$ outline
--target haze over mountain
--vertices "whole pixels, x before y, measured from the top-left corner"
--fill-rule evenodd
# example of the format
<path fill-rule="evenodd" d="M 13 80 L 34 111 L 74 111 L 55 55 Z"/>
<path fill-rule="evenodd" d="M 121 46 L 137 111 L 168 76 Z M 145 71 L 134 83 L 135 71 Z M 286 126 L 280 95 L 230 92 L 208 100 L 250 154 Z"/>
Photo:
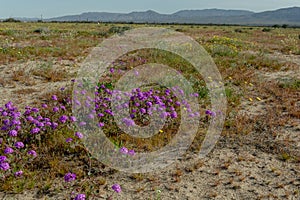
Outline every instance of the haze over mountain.
<path fill-rule="evenodd" d="M 43 20 L 46 21 L 82 21 L 105 22 L 123 22 L 146 23 L 173 23 L 208 24 L 229 24 L 252 25 L 272 25 L 276 24 L 283 25 L 281 24 L 295 25 L 300 26 L 300 7 L 291 7 L 289 8 L 284 8 L 272 11 L 267 11 L 256 13 L 251 11 L 245 10 L 233 10 L 215 9 L 193 10 L 182 10 L 172 14 L 161 14 L 151 10 L 146 11 L 142 12 L 133 12 L 125 14 L 121 13 L 95 12 L 88 12 L 77 15 L 71 15 L 52 18 Z"/>

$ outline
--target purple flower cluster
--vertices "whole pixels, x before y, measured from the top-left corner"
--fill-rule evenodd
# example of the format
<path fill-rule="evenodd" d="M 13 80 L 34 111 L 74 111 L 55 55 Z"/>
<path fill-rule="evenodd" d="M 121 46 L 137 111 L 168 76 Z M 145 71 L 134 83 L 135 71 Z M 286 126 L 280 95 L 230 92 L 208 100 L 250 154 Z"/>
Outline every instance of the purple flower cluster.
<path fill-rule="evenodd" d="M 36 151 L 33 150 L 29 150 L 28 153 L 28 155 L 30 155 L 34 157 L 38 156 L 37 155 Z"/>
<path fill-rule="evenodd" d="M 0 156 L 0 163 L 1 163 L 7 160 L 7 157 L 5 156 Z"/>
<path fill-rule="evenodd" d="M 120 91 L 112 90 L 110 86 L 102 85 L 96 88 L 96 97 L 92 98 L 88 96 L 88 90 L 75 91 L 74 93 L 86 97 L 82 103 L 77 99 L 74 100 L 74 106 L 86 106 L 86 108 L 91 108 L 94 106 L 93 110 L 86 113 L 84 119 L 80 119 L 65 113 L 68 109 L 67 105 L 71 105 L 71 100 L 64 100 L 63 103 L 54 94 L 51 98 L 54 102 L 52 106 L 44 104 L 39 108 L 27 106 L 24 113 L 22 115 L 12 103 L 8 102 L 4 107 L 0 107 L 0 130 L 4 132 L 8 136 L 9 140 L 5 138 L 1 139 L 0 143 L 5 142 L 0 146 L 4 147 L 3 151 L 4 155 L 0 157 L 0 170 L 5 171 L 9 170 L 13 173 L 15 177 L 19 177 L 23 175 L 23 170 L 15 171 L 16 165 L 8 162 L 8 158 L 21 153 L 32 159 L 26 159 L 32 161 L 37 155 L 35 146 L 31 146 L 31 142 L 35 142 L 35 138 L 42 138 L 36 135 L 53 133 L 54 129 L 65 130 L 62 128 L 74 128 L 69 124 L 78 121 L 81 127 L 90 125 L 87 119 L 99 118 L 98 127 L 109 127 L 104 124 L 116 115 L 111 108 L 112 96 L 116 94 L 116 99 L 121 102 L 121 100 L 129 98 L 129 101 L 118 105 L 118 109 L 130 110 L 130 116 L 123 118 L 123 123 L 129 127 L 135 125 L 135 120 L 140 119 L 147 118 L 153 114 L 153 112 L 158 112 L 160 117 L 164 119 L 173 119 L 178 118 L 178 113 L 180 105 L 192 116 L 197 114 L 192 112 L 189 104 L 185 101 L 178 100 L 174 93 L 184 95 L 184 91 L 178 88 L 154 90 L 143 91 L 139 88 L 134 89 L 130 92 L 124 94 Z M 124 146 L 118 151 L 123 155 L 133 156 L 137 153 L 133 150 L 129 150 Z M 69 172 L 64 175 L 64 182 L 71 182 L 76 180 L 76 174 Z M 79 132 L 75 132 L 74 137 L 65 139 L 68 144 L 76 139 L 83 139 L 84 135 Z M 120 185 L 114 184 L 112 188 L 117 194 L 122 191 Z M 86 199 L 85 194 L 79 194 L 74 198 L 77 200 Z M 109 69 L 113 77 L 117 74 L 113 68 Z M 197 97 L 197 93 L 192 95 Z M 136 76 L 140 75 L 136 72 Z"/>
<path fill-rule="evenodd" d="M 79 132 L 76 132 L 75 135 L 77 138 L 82 139 L 83 138 L 83 134 Z"/>
<path fill-rule="evenodd" d="M 57 101 L 58 99 L 56 95 L 53 95 L 52 98 L 52 100 Z"/>
<path fill-rule="evenodd" d="M 106 87 L 103 83 L 101 86 L 95 88 L 97 89 L 96 93 L 95 91 L 96 97 L 94 101 L 96 110 L 98 114 L 97 115 L 100 119 L 101 122 L 104 122 L 101 120 L 110 116 L 114 116 L 114 114 L 108 106 L 111 102 L 110 96 L 113 94 L 118 101 L 122 99 L 127 96 L 130 100 L 127 102 L 120 103 L 116 108 L 120 110 L 129 108 L 130 112 L 130 116 L 122 119 L 124 124 L 129 127 L 135 124 L 134 120 L 141 119 L 152 115 L 154 111 L 160 113 L 159 115 L 163 120 L 168 118 L 174 119 L 178 118 L 178 111 L 180 106 L 183 106 L 188 113 L 190 117 L 194 117 L 199 116 L 199 113 L 193 113 L 191 108 L 187 101 L 184 100 L 180 101 L 176 100 L 177 98 L 175 94 L 185 95 L 184 91 L 177 87 L 173 87 L 170 89 L 162 89 L 158 90 L 150 89 L 147 91 L 143 91 L 139 88 L 136 88 L 129 92 L 122 93 L 122 92 L 116 90 L 112 90 Z M 195 94 L 191 94 L 191 96 L 197 97 L 199 96 L 196 92 Z M 99 127 L 103 127 L 103 124 L 98 124 Z M 86 101 L 91 102 L 87 99 Z M 88 115 L 89 119 L 91 117 Z"/>
<path fill-rule="evenodd" d="M 15 151 L 10 147 L 6 147 L 4 150 L 4 154 L 11 154 Z"/>
<path fill-rule="evenodd" d="M 71 138 L 67 138 L 66 141 L 68 143 L 73 141 L 73 139 Z"/>
<path fill-rule="evenodd" d="M 134 120 L 128 118 L 124 118 L 123 121 L 126 125 L 126 126 L 131 127 L 129 126 L 134 126 L 135 123 Z"/>
<path fill-rule="evenodd" d="M 64 178 L 65 182 L 70 182 L 75 180 L 76 178 L 76 174 L 70 172 L 66 174 L 65 174 Z"/>
<path fill-rule="evenodd" d="M 80 194 L 76 195 L 76 196 L 74 200 L 85 200 L 86 199 L 86 195 L 84 194 Z"/>
<path fill-rule="evenodd" d="M 215 117 L 216 115 L 216 113 L 210 110 L 206 110 L 205 114 L 211 116 L 211 117 Z"/>
<path fill-rule="evenodd" d="M 126 155 L 134 156 L 135 155 L 135 151 L 133 150 L 129 150 L 125 147 L 121 147 L 123 148 L 120 148 L 119 152 L 123 154 L 128 154 Z"/>
<path fill-rule="evenodd" d="M 31 134 L 41 134 L 42 132 L 47 130 L 47 127 L 49 127 L 53 130 L 54 130 L 58 127 L 59 123 L 52 121 L 48 118 L 46 117 L 42 117 L 38 108 L 30 108 L 28 105 L 24 114 L 25 120 L 25 122 L 33 125 L 32 129 L 30 131 Z M 69 118 L 68 116 L 64 115 L 63 115 L 59 117 L 58 122 L 60 122 L 62 124 L 66 123 Z M 45 104 L 44 103 L 42 107 L 46 109 L 48 106 Z M 59 110 L 57 107 L 54 107 L 53 110 L 56 110 L 56 108 Z"/>
<path fill-rule="evenodd" d="M 112 187 L 112 188 L 116 193 L 120 193 L 122 191 L 120 185 L 118 184 L 114 184 Z"/>
<path fill-rule="evenodd" d="M 12 175 L 17 178 L 22 176 L 24 172 L 21 170 L 14 170 L 21 165 L 26 166 L 21 162 L 32 162 L 33 158 L 37 157 L 37 152 L 31 148 L 36 147 L 36 139 L 42 137 L 36 137 L 36 135 L 43 135 L 53 133 L 53 130 L 60 128 L 65 128 L 72 129 L 72 123 L 76 122 L 77 120 L 75 116 L 70 116 L 67 112 L 67 106 L 71 106 L 71 99 L 64 99 L 61 104 L 57 96 L 54 95 L 50 98 L 54 101 L 52 106 L 42 103 L 41 108 L 26 106 L 24 112 L 19 112 L 17 107 L 11 102 L 6 103 L 4 107 L 0 107 L 0 152 L 3 152 L 3 155 L 0 155 L 0 171 L 7 171 L 7 175 Z M 76 175 L 72 173 L 67 173 L 64 177 L 66 182 L 74 181 L 76 179 Z M 80 200 L 86 198 L 84 194 L 79 194 L 74 198 Z M 83 134 L 76 131 L 75 136 L 79 139 L 83 139 Z M 12 160 L 19 160 L 20 156 L 30 158 L 32 159 L 23 159 L 19 162 L 13 163 Z M 69 142 L 74 139 L 69 138 L 65 141 Z M 92 113 L 90 116 L 94 115 L 96 113 Z"/>
<path fill-rule="evenodd" d="M 13 174 L 17 177 L 19 177 L 23 175 L 23 171 L 21 170 L 16 172 Z"/>
<path fill-rule="evenodd" d="M 59 119 L 60 122 L 62 123 L 66 123 L 69 118 L 68 116 L 64 115 L 62 115 Z"/>
<path fill-rule="evenodd" d="M 8 170 L 10 167 L 9 163 L 7 161 L 6 163 L 7 157 L 5 156 L 0 156 L 0 169 L 4 171 Z"/>
<path fill-rule="evenodd" d="M 0 165 L 0 169 L 4 171 L 8 170 L 10 167 L 9 163 L 5 162 L 1 162 Z"/>
<path fill-rule="evenodd" d="M 20 131 L 22 127 L 21 128 L 21 124 L 22 124 L 20 120 L 21 114 L 18 110 L 17 107 L 14 106 L 12 102 L 8 102 L 4 107 L 0 107 L 0 117 L 3 119 L 2 124 L 3 122 L 2 127 L 0 123 L 0 130 L 5 131 L 7 132 L 9 137 L 17 137 L 18 135 L 18 131 Z"/>
<path fill-rule="evenodd" d="M 13 145 L 18 149 L 24 148 L 24 143 L 22 142 L 17 142 Z"/>

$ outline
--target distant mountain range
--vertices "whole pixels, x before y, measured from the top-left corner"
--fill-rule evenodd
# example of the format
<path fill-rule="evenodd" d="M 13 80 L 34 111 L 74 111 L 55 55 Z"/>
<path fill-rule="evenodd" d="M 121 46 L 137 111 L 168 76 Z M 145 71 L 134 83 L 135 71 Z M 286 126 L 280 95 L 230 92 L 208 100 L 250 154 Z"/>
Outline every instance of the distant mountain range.
<path fill-rule="evenodd" d="M 171 14 L 161 14 L 154 11 L 150 10 L 143 12 L 132 12 L 127 14 L 119 13 L 95 12 L 90 12 L 84 13 L 77 15 L 71 15 L 46 19 L 43 21 L 56 21 L 60 22 L 81 21 L 104 22 L 124 22 L 131 23 L 129 22 L 138 23 L 167 23 L 200 24 L 227 24 L 250 25 L 276 25 L 274 24 L 282 25 L 284 24 L 300 26 L 300 7 L 292 7 L 288 8 L 284 8 L 272 11 L 267 11 L 256 13 L 251 11 L 243 10 L 233 10 L 215 9 L 193 10 L 184 10 Z"/>

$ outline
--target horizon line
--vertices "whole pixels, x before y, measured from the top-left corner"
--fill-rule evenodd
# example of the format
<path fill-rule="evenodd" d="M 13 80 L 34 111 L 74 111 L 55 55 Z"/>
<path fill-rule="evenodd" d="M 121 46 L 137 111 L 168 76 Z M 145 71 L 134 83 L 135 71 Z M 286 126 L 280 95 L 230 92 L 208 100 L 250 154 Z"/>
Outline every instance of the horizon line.
<path fill-rule="evenodd" d="M 151 11 L 155 12 L 159 14 L 167 15 L 171 15 L 181 11 L 194 11 L 213 10 L 222 10 L 231 11 L 229 10 L 238 11 L 247 11 L 255 13 L 259 13 L 263 12 L 281 10 L 279 9 L 296 8 L 300 8 L 300 6 L 291 6 L 289 7 L 283 7 L 275 9 L 266 10 L 260 11 L 256 11 L 245 9 L 230 9 L 216 8 L 192 9 L 184 9 L 178 10 L 174 12 L 170 13 L 163 13 L 159 12 L 154 9 L 142 10 L 134 10 L 126 12 L 105 11 L 83 11 L 80 13 L 67 14 L 63 14 L 58 16 L 46 17 L 43 19 L 48 19 L 60 17 L 76 15 L 80 15 L 86 13 L 103 13 L 122 14 L 129 14 L 135 12 L 144 12 Z M 0 19 L 18 18 L 37 19 L 43 18 L 43 14 L 41 14 L 40 17 L 26 16 L 14 16 L 4 17 L 0 17 Z"/>

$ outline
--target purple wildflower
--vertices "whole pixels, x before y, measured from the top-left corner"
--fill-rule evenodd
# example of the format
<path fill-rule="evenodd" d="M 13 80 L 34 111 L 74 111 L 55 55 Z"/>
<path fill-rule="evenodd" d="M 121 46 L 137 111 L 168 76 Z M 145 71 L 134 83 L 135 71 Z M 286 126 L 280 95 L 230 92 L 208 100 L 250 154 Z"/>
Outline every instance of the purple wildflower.
<path fill-rule="evenodd" d="M 17 118 L 21 116 L 21 113 L 19 112 L 16 112 L 12 113 L 12 116 L 15 118 Z"/>
<path fill-rule="evenodd" d="M 52 122 L 51 127 L 52 129 L 56 129 L 58 127 L 58 123 L 54 122 Z"/>
<path fill-rule="evenodd" d="M 212 111 L 211 115 L 212 117 L 216 117 L 216 113 Z"/>
<path fill-rule="evenodd" d="M 103 127 L 104 125 L 104 123 L 100 122 L 98 123 L 98 127 Z"/>
<path fill-rule="evenodd" d="M 175 111 L 174 110 L 171 114 L 171 118 L 177 118 L 177 112 Z"/>
<path fill-rule="evenodd" d="M 128 153 L 128 149 L 125 147 L 121 147 L 123 148 L 120 148 L 119 152 L 123 154 L 127 154 Z"/>
<path fill-rule="evenodd" d="M 52 100 L 57 101 L 58 99 L 56 95 L 53 95 L 52 98 Z"/>
<path fill-rule="evenodd" d="M 122 106 L 124 107 L 122 108 L 128 108 L 129 106 L 129 104 L 128 103 L 124 103 Z"/>
<path fill-rule="evenodd" d="M 39 112 L 39 109 L 37 108 L 32 108 L 31 111 L 35 113 Z"/>
<path fill-rule="evenodd" d="M 1 163 L 0 164 L 0 169 L 4 171 L 8 170 L 10 167 L 9 163 L 5 162 Z"/>
<path fill-rule="evenodd" d="M 75 180 L 76 178 L 76 174 L 72 173 L 68 172 L 70 173 L 65 174 L 64 178 L 65 182 L 70 182 Z"/>
<path fill-rule="evenodd" d="M 93 115 L 92 113 L 88 115 L 89 120 L 90 119 L 94 119 L 94 113 Z"/>
<path fill-rule="evenodd" d="M 133 150 L 129 150 L 128 153 L 128 155 L 133 156 L 135 155 L 135 151 Z"/>
<path fill-rule="evenodd" d="M 153 106 L 152 105 L 152 102 L 148 102 L 145 104 L 149 107 Z"/>
<path fill-rule="evenodd" d="M 59 110 L 59 108 L 57 107 L 53 107 L 52 111 L 53 109 L 53 112 L 58 112 Z"/>
<path fill-rule="evenodd" d="M 9 127 L 7 126 L 3 126 L 2 125 L 1 130 L 5 131 L 9 130 Z"/>
<path fill-rule="evenodd" d="M 162 112 L 160 115 L 160 117 L 164 119 L 164 118 L 168 117 L 169 113 L 168 115 L 168 112 Z"/>
<path fill-rule="evenodd" d="M 142 108 L 141 107 L 140 111 L 143 115 L 144 114 L 146 113 L 146 109 Z"/>
<path fill-rule="evenodd" d="M 124 118 L 123 121 L 126 125 L 127 126 L 134 126 L 135 123 L 132 119 Z"/>
<path fill-rule="evenodd" d="M 2 114 L 2 116 L 7 116 L 9 114 L 5 111 L 3 111 Z"/>
<path fill-rule="evenodd" d="M 31 109 L 30 111 L 29 109 L 25 111 L 24 114 L 24 115 L 28 115 L 31 114 Z"/>
<path fill-rule="evenodd" d="M 35 125 L 39 127 L 44 127 L 44 123 L 40 122 L 39 122 Z"/>
<path fill-rule="evenodd" d="M 79 132 L 76 132 L 75 135 L 77 137 L 80 139 L 83 138 L 83 134 Z"/>
<path fill-rule="evenodd" d="M 194 113 L 190 113 L 189 116 L 190 117 L 192 118 L 195 117 Z"/>
<path fill-rule="evenodd" d="M 206 110 L 205 114 L 210 115 L 211 115 L 212 111 L 208 110 Z"/>
<path fill-rule="evenodd" d="M 8 147 L 7 146 L 4 150 L 4 154 L 10 154 L 14 152 L 14 150 L 12 148 Z"/>
<path fill-rule="evenodd" d="M 64 115 L 62 115 L 59 119 L 60 122 L 62 123 L 66 123 L 68 119 L 68 116 Z"/>
<path fill-rule="evenodd" d="M 0 156 L 0 163 L 4 162 L 7 158 L 6 156 Z"/>
<path fill-rule="evenodd" d="M 87 123 L 83 121 L 79 123 L 79 126 L 85 126 L 86 124 Z"/>
<path fill-rule="evenodd" d="M 120 101 L 122 98 L 121 96 L 116 96 L 116 100 Z"/>
<path fill-rule="evenodd" d="M 38 120 L 41 121 L 43 120 L 43 117 L 41 116 L 39 116 L 35 118 Z"/>
<path fill-rule="evenodd" d="M 19 149 L 24 147 L 24 143 L 22 142 L 16 142 L 14 145 L 15 147 Z"/>
<path fill-rule="evenodd" d="M 103 117 L 105 115 L 102 113 L 98 113 L 97 116 L 99 117 Z"/>
<path fill-rule="evenodd" d="M 108 109 L 104 111 L 106 112 L 106 113 L 112 116 L 114 115 L 112 111 L 109 109 Z"/>
<path fill-rule="evenodd" d="M 38 156 L 37 155 L 37 154 L 34 150 L 30 150 L 29 149 L 28 154 L 33 156 L 34 157 Z"/>
<path fill-rule="evenodd" d="M 32 122 L 34 119 L 32 116 L 29 116 L 25 119 L 28 119 L 26 120 Z"/>
<path fill-rule="evenodd" d="M 76 122 L 77 121 L 76 117 L 72 116 L 69 117 L 71 122 Z"/>
<path fill-rule="evenodd" d="M 5 104 L 6 109 L 10 110 L 14 110 L 13 104 L 10 100 L 9 102 Z"/>
<path fill-rule="evenodd" d="M 17 131 L 21 130 L 21 126 L 17 126 L 15 127 L 16 131 Z"/>
<path fill-rule="evenodd" d="M 136 113 L 136 109 L 132 109 L 131 113 L 132 111 L 132 113 Z"/>
<path fill-rule="evenodd" d="M 4 125 L 9 125 L 10 124 L 10 120 L 9 119 L 5 119 L 3 122 Z"/>
<path fill-rule="evenodd" d="M 66 141 L 68 143 L 72 141 L 74 139 L 70 138 L 67 138 Z"/>
<path fill-rule="evenodd" d="M 13 174 L 17 177 L 22 176 L 23 175 L 23 171 L 21 170 L 16 172 Z"/>
<path fill-rule="evenodd" d="M 114 184 L 112 187 L 112 188 L 116 193 L 120 193 L 122 191 L 120 185 L 118 184 Z"/>
<path fill-rule="evenodd" d="M 74 200 L 85 200 L 86 197 L 85 194 L 78 194 L 75 198 Z"/>
<path fill-rule="evenodd" d="M 175 111 L 175 108 L 174 107 L 170 107 L 171 112 L 172 111 Z"/>
<path fill-rule="evenodd" d="M 81 93 L 83 95 L 87 94 L 86 93 L 86 90 L 82 90 Z"/>
<path fill-rule="evenodd" d="M 31 134 L 36 134 L 40 132 L 40 128 L 36 128 L 38 127 L 34 128 L 31 130 Z"/>
<path fill-rule="evenodd" d="M 44 124 L 47 126 L 51 126 L 52 124 L 52 123 L 48 121 Z"/>
<path fill-rule="evenodd" d="M 136 69 L 135 72 L 134 72 L 137 77 L 139 74 L 139 73 Z"/>
<path fill-rule="evenodd" d="M 8 135 L 9 133 L 9 136 L 14 137 L 16 137 L 18 133 L 16 130 L 13 130 L 9 131 Z"/>
<path fill-rule="evenodd" d="M 81 106 L 81 104 L 79 100 L 75 100 L 75 104 L 79 106 Z"/>
<path fill-rule="evenodd" d="M 216 113 L 210 110 L 206 110 L 205 114 L 212 116 L 210 117 L 215 117 L 216 115 Z"/>

